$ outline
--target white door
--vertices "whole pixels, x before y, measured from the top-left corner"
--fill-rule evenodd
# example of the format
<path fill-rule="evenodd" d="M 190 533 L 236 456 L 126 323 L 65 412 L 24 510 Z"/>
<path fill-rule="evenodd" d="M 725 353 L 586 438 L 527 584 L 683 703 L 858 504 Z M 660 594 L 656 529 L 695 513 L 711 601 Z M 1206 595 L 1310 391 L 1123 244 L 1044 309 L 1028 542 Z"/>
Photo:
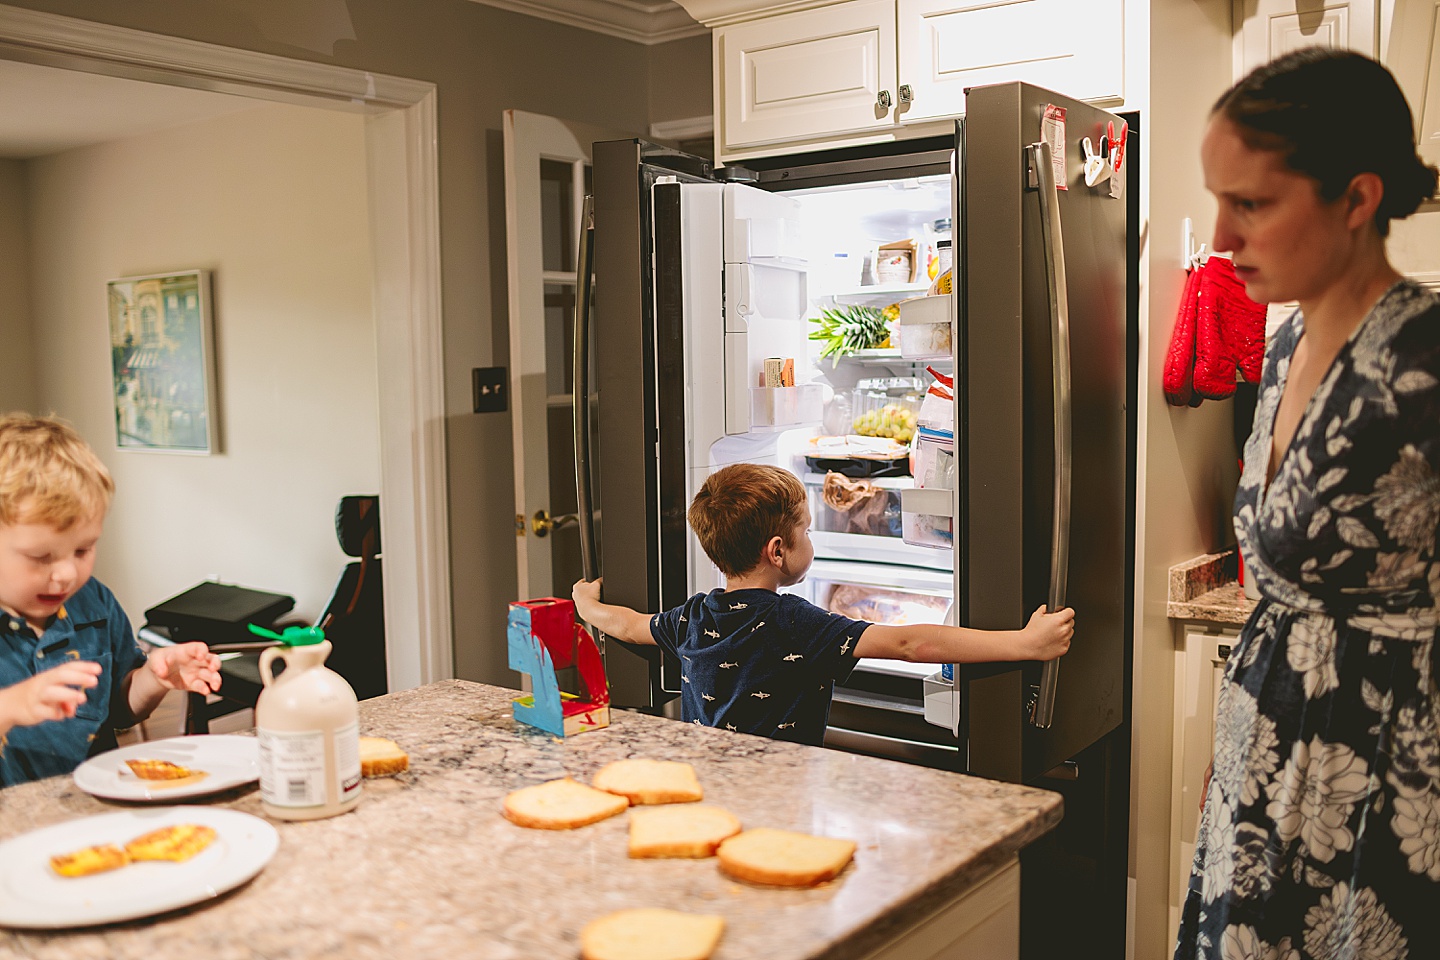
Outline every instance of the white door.
<path fill-rule="evenodd" d="M 572 335 L 577 284 L 576 261 L 581 211 L 590 182 L 591 143 L 628 137 L 632 134 L 509 109 L 504 113 L 504 135 L 510 358 L 510 404 L 513 444 L 518 597 L 528 599 L 554 595 L 568 597 L 571 584 L 581 575 L 578 528 L 572 521 L 546 529 L 542 517 L 574 516 L 576 502 L 571 391 Z"/>

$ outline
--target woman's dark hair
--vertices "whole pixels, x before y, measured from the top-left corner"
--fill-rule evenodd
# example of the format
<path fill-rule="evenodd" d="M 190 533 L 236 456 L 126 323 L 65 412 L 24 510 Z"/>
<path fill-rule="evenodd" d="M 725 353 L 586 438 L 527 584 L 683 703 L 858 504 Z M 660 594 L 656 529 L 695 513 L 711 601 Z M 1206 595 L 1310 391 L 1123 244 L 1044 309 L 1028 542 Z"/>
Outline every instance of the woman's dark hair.
<path fill-rule="evenodd" d="M 1406 218 L 1437 191 L 1437 169 L 1417 157 L 1410 107 L 1391 73 L 1378 62 L 1352 51 L 1323 47 L 1305 47 L 1258 67 L 1224 94 L 1211 111 L 1235 123 L 1248 147 L 1282 153 L 1289 167 L 1316 180 L 1321 198 L 1330 202 L 1341 196 L 1358 173 L 1375 173 L 1383 183 L 1383 197 L 1374 219 L 1381 235 L 1388 235 L 1389 220 Z"/>

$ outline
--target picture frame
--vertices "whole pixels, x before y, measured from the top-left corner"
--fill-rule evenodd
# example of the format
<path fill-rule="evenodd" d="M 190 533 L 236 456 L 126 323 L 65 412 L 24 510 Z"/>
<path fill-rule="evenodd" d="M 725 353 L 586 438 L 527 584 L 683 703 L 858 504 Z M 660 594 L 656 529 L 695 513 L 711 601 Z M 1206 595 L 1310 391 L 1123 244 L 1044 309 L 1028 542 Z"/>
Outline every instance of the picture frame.
<path fill-rule="evenodd" d="M 208 455 L 218 452 L 215 412 L 215 368 L 212 319 L 211 272 L 202 268 L 159 274 L 119 278 L 107 282 L 112 372 L 112 390 L 117 446 L 119 450 Z"/>

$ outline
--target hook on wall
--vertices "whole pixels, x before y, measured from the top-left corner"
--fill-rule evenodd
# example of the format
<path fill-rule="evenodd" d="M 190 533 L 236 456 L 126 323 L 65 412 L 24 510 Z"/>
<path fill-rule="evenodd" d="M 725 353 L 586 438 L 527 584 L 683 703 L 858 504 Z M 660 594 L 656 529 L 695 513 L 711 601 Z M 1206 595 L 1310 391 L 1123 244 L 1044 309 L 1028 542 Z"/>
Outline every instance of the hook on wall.
<path fill-rule="evenodd" d="M 1192 270 L 1203 264 L 1208 255 L 1205 243 L 1197 244 L 1193 228 L 1192 219 L 1187 217 L 1183 219 L 1182 230 L 1182 264 L 1187 271 Z"/>

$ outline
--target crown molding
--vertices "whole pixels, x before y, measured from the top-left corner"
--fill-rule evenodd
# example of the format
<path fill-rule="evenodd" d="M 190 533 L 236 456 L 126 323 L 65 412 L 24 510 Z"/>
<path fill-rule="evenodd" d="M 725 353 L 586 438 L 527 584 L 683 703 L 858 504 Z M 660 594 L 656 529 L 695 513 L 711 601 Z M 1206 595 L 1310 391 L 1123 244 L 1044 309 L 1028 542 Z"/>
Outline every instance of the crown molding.
<path fill-rule="evenodd" d="M 707 35 L 709 31 L 672 0 L 473 0 L 486 5 L 580 28 L 646 45 L 652 45 L 695 36 Z"/>
<path fill-rule="evenodd" d="M 681 6 L 697 21 L 710 28 L 776 15 L 801 11 L 834 4 L 838 0 L 674 0 Z"/>

